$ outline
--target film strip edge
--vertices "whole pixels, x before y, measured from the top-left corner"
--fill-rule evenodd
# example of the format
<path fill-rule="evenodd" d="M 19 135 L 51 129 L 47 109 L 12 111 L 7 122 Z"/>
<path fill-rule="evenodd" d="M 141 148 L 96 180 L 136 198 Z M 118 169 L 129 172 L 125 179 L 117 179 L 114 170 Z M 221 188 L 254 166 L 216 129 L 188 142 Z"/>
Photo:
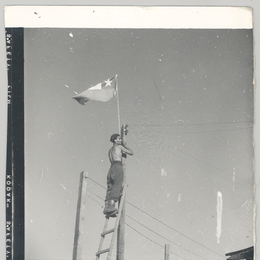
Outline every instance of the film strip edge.
<path fill-rule="evenodd" d="M 11 260 L 12 258 L 13 242 L 12 244 L 13 238 L 13 190 L 12 183 L 13 179 L 12 162 L 12 108 L 11 104 L 12 88 L 12 29 L 7 28 L 5 32 L 6 36 L 6 46 L 7 68 L 7 78 L 8 88 L 7 105 L 8 103 L 7 112 L 7 126 L 6 159 L 6 192 L 5 196 L 6 204 L 6 260 Z"/>
<path fill-rule="evenodd" d="M 25 255 L 24 243 L 25 239 L 24 232 L 24 169 L 24 28 L 6 28 L 7 67 L 8 81 L 8 96 L 7 101 L 8 105 L 7 114 L 8 112 L 7 123 L 7 145 L 6 168 L 6 260 L 23 260 Z"/>

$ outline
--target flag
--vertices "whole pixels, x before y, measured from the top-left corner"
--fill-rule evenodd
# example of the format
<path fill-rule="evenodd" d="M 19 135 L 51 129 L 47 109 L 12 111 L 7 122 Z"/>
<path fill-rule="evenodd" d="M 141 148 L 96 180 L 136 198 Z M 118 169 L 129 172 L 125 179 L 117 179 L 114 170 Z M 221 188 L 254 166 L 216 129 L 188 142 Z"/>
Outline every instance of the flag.
<path fill-rule="evenodd" d="M 76 100 L 82 105 L 85 105 L 87 102 L 92 100 L 97 101 L 106 102 L 113 98 L 115 95 L 116 97 L 117 89 L 117 75 L 100 83 L 90 88 L 72 97 Z"/>

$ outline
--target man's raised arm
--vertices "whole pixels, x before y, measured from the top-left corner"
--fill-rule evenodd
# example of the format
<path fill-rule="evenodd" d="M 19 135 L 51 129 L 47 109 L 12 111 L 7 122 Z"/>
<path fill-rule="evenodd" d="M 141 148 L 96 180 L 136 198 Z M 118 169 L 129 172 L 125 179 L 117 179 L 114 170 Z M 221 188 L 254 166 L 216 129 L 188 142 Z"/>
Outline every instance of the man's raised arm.
<path fill-rule="evenodd" d="M 133 152 L 130 147 L 129 148 L 127 142 L 123 140 L 124 141 L 122 141 L 121 152 L 129 155 L 133 155 Z"/>

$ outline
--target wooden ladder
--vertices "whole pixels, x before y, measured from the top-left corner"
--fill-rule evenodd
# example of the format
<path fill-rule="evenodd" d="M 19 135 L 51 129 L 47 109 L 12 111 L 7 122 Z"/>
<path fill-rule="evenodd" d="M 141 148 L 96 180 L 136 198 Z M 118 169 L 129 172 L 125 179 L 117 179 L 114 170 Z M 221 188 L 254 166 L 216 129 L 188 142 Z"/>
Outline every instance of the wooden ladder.
<path fill-rule="evenodd" d="M 118 211 L 114 228 L 107 230 L 109 219 L 110 218 L 107 214 L 106 217 L 105 224 L 103 230 L 103 231 L 101 234 L 101 238 L 99 246 L 98 251 L 96 254 L 96 260 L 98 260 L 99 259 L 101 254 L 108 253 L 107 258 L 107 260 L 110 260 L 112 253 L 115 241 L 116 236 L 116 232 L 118 228 L 120 220 L 123 207 L 123 206 L 125 202 L 125 192 L 126 186 L 123 186 L 122 196 L 121 197 Z M 109 248 L 105 249 L 102 250 L 103 243 L 105 239 L 105 236 L 113 232 Z"/>

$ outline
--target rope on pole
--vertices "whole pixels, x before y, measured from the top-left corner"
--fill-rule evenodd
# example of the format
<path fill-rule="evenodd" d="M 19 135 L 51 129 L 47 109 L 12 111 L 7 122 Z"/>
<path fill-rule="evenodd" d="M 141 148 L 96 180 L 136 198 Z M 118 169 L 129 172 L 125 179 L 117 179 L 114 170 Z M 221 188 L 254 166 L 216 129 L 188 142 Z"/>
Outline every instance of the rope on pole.
<path fill-rule="evenodd" d="M 117 104 L 118 118 L 118 126 L 119 132 L 117 133 L 120 133 L 120 129 L 121 125 L 120 120 L 120 110 L 119 99 L 119 95 L 118 82 L 117 75 L 115 76 L 116 86 L 117 100 Z"/>

